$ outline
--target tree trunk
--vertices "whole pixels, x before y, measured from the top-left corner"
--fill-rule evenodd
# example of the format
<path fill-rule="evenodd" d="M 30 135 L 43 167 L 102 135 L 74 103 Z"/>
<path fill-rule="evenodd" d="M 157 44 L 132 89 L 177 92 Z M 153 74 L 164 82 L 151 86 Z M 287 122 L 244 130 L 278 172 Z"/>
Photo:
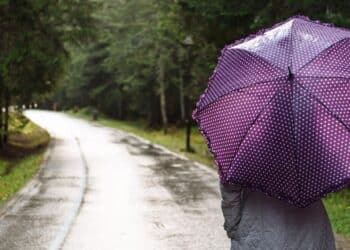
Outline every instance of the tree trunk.
<path fill-rule="evenodd" d="M 166 96 L 165 89 L 166 91 L 165 76 L 165 60 L 164 55 L 160 53 L 158 61 L 158 66 L 159 70 L 158 75 L 159 88 L 160 104 L 161 114 L 162 116 L 163 130 L 165 134 L 167 133 L 167 129 L 168 123 L 166 107 Z"/>
<path fill-rule="evenodd" d="M 2 97 L 3 99 L 3 95 L 1 92 L 0 97 L 0 148 L 3 148 L 4 146 L 4 134 L 3 117 L 3 113 L 2 109 L 3 105 Z"/>
<path fill-rule="evenodd" d="M 9 123 L 9 114 L 10 98 L 10 94 L 8 90 L 5 90 L 5 99 L 4 97 L 5 105 L 5 109 L 4 126 L 4 144 L 6 145 L 8 143 L 8 139 Z"/>
<path fill-rule="evenodd" d="M 118 99 L 118 119 L 123 120 L 124 116 L 123 118 L 123 112 L 124 114 L 123 109 L 124 107 L 123 102 L 124 104 L 123 96 L 124 94 L 122 90 L 118 91 L 120 92 L 120 95 Z"/>
<path fill-rule="evenodd" d="M 184 124 L 186 117 L 185 108 L 185 104 L 184 87 L 184 76 L 183 69 L 180 68 L 180 72 L 179 93 L 180 101 L 179 99 L 180 105 L 181 123 Z"/>

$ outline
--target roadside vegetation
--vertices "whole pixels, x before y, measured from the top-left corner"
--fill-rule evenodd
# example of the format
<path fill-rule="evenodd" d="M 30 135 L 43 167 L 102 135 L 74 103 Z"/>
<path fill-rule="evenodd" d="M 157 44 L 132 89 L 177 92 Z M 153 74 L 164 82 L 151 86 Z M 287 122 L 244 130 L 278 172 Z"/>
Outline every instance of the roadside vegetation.
<path fill-rule="evenodd" d="M 79 0 L 62 0 L 58 1 L 46 0 L 0 0 L 0 29 L 2 34 L 0 38 L 0 106 L 1 110 L 0 119 L 0 147 L 6 147 L 9 141 L 8 133 L 10 129 L 10 107 L 29 107 L 37 103 L 49 93 L 63 77 L 66 66 L 69 60 L 68 48 L 82 45 L 91 39 L 94 28 L 92 13 L 96 6 L 95 1 Z M 31 147 L 30 142 L 39 138 L 30 138 L 26 135 L 26 147 Z"/>
<path fill-rule="evenodd" d="M 332 194 L 330 194 L 324 199 L 324 203 L 328 212 L 333 228 L 336 232 L 341 234 L 350 239 L 350 189 L 348 188 L 340 192 Z"/>
<path fill-rule="evenodd" d="M 30 155 L 26 156 L 22 158 L 14 160 L 10 159 L 0 159 L 0 206 L 2 205 L 26 184 L 34 175 L 37 171 L 43 158 L 43 152 L 41 151 Z"/>
<path fill-rule="evenodd" d="M 207 165 L 211 167 L 216 168 L 212 159 L 212 157 L 208 150 L 204 139 L 200 134 L 197 128 L 192 128 L 191 139 L 191 145 L 195 151 L 194 153 L 190 153 L 183 150 L 185 145 L 185 132 L 183 128 L 177 129 L 175 127 L 169 130 L 167 134 L 164 134 L 162 129 L 151 129 L 147 127 L 146 122 L 141 120 L 137 121 L 122 121 L 102 116 L 96 122 L 101 125 L 126 131 L 145 138 L 154 143 L 162 145 L 175 152 L 182 154 L 190 159 Z M 333 229 L 338 233 L 350 238 L 350 189 L 344 189 L 343 191 L 332 194 L 330 194 L 325 198 L 323 200 L 331 221 Z M 92 116 L 90 109 L 84 108 L 78 111 L 68 111 L 67 113 L 75 117 L 92 121 Z"/>
<path fill-rule="evenodd" d="M 9 134 L 8 143 L 6 147 L 1 150 L 0 155 L 0 206 L 6 202 L 32 178 L 38 170 L 43 158 L 44 151 L 50 140 L 50 137 L 46 130 L 43 129 L 32 122 L 20 113 L 10 113 Z"/>
<path fill-rule="evenodd" d="M 47 131 L 32 122 L 26 117 L 20 113 L 16 112 L 12 112 L 10 116 L 10 122 L 9 133 L 8 146 L 17 149 L 18 154 L 21 151 L 25 153 L 29 151 L 34 151 L 39 148 L 46 145 L 50 141 L 50 136 Z"/>

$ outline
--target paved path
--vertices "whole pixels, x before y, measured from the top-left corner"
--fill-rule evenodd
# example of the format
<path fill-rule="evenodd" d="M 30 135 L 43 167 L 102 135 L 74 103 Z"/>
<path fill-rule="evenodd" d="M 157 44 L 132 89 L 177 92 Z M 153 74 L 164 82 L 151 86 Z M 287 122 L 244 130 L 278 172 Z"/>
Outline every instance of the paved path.
<path fill-rule="evenodd" d="M 80 250 L 91 249 L 95 250 L 106 249 L 131 250 L 166 249 L 212 249 L 229 249 L 229 242 L 222 227 L 223 221 L 221 214 L 216 172 L 196 165 L 188 160 L 180 158 L 169 152 L 122 132 L 102 127 L 58 113 L 39 111 L 31 111 L 26 114 L 39 124 L 49 130 L 54 138 L 50 150 L 50 156 L 46 161 L 38 176 L 0 214 L 0 249 L 76 249 Z"/>
<path fill-rule="evenodd" d="M 350 250 L 350 241 L 344 237 L 340 235 L 336 235 L 337 250 Z"/>
<path fill-rule="evenodd" d="M 38 111 L 29 111 L 27 115 L 50 132 L 54 138 L 50 156 L 36 181 L 26 190 L 22 192 L 19 199 L 0 217 L 0 249 L 75 249 L 80 250 L 91 249 L 95 250 L 106 249 L 130 250 L 167 249 L 229 249 L 229 243 L 222 228 L 223 221 L 220 210 L 217 177 L 214 171 L 199 167 L 188 161 L 175 156 L 168 152 L 152 146 L 122 132 L 98 126 L 58 113 Z"/>

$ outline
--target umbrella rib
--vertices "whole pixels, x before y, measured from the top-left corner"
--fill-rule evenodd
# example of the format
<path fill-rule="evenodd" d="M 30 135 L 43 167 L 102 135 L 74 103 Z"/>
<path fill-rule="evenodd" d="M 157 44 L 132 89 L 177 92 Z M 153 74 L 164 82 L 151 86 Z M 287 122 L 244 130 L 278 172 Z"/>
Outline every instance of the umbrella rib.
<path fill-rule="evenodd" d="M 234 48 L 235 51 L 248 54 L 255 58 L 256 58 L 262 61 L 268 65 L 272 68 L 276 69 L 279 74 L 279 76 L 277 76 L 273 79 L 265 80 L 258 81 L 247 86 L 230 90 L 226 93 L 223 93 L 212 88 L 212 82 L 213 82 L 219 77 L 218 75 L 218 71 L 220 67 L 227 68 L 225 69 L 230 70 L 223 62 L 224 57 L 227 55 L 226 50 L 231 50 L 227 47 L 226 46 L 220 57 L 219 62 L 215 70 L 213 75 L 210 77 L 208 85 L 206 89 L 198 102 L 197 102 L 194 114 L 198 113 L 206 108 L 207 106 L 216 101 L 220 98 L 235 91 L 235 90 L 239 90 L 238 91 L 247 87 L 254 86 L 257 84 L 277 80 L 280 78 L 284 77 L 285 73 L 285 70 L 274 64 L 273 64 L 266 59 L 259 55 L 250 51 L 242 49 L 236 48 Z M 208 103 L 206 103 L 204 107 L 199 108 L 199 104 L 203 101 L 204 96 L 209 94 L 209 90 L 214 91 L 212 92 L 220 94 L 214 98 L 218 98 L 214 100 L 213 100 Z M 227 88 L 224 89 L 227 90 Z"/>
<path fill-rule="evenodd" d="M 294 24 L 295 22 L 293 21 L 292 25 L 291 23 L 290 34 L 290 47 L 291 51 L 289 57 L 290 55 L 289 62 L 289 66 L 292 71 L 293 68 L 293 54 L 294 50 L 293 43 L 294 39 L 293 41 L 293 30 Z"/>
<path fill-rule="evenodd" d="M 293 139 L 294 145 L 293 149 L 295 169 L 296 171 L 297 181 L 298 199 L 300 198 L 301 192 L 301 184 L 298 182 L 300 174 L 299 167 L 299 162 L 297 148 L 297 142 L 295 130 L 295 109 L 293 104 L 294 102 L 294 95 L 295 97 L 294 90 L 295 86 L 294 84 L 295 80 L 292 80 L 292 82 L 290 82 L 292 90 L 292 95 L 291 99 L 292 105 L 292 123 Z"/>
<path fill-rule="evenodd" d="M 266 109 L 266 108 L 273 100 L 277 95 L 278 94 L 283 90 L 283 88 L 278 90 L 277 90 L 269 100 L 262 108 L 259 112 L 256 117 L 251 124 L 249 129 L 247 130 L 239 144 L 238 148 L 237 146 L 237 151 L 234 156 L 232 160 L 233 163 L 235 159 L 238 154 L 239 151 L 242 145 L 246 139 L 249 133 L 252 128 L 253 127 L 264 112 Z"/>
<path fill-rule="evenodd" d="M 249 54 L 254 57 L 257 58 L 258 58 L 266 63 L 273 68 L 274 68 L 283 74 L 285 73 L 285 69 L 284 69 L 277 65 L 271 62 L 262 56 L 261 56 L 258 54 L 254 52 L 247 50 L 239 48 L 234 48 L 234 50 L 239 51 L 241 51 L 245 53 Z"/>
<path fill-rule="evenodd" d="M 285 76 L 280 76 L 272 79 L 260 81 L 258 81 L 247 86 L 242 87 L 234 89 L 228 92 L 223 95 L 222 95 L 217 99 L 216 99 L 211 102 L 207 104 L 199 110 L 198 109 L 198 114 L 202 111 L 204 110 L 210 105 L 216 102 L 222 98 L 237 91 L 237 92 L 242 91 L 251 87 L 253 87 L 259 84 L 263 84 L 265 83 L 272 82 L 286 78 Z"/>
<path fill-rule="evenodd" d="M 298 72 L 299 72 L 315 61 L 321 56 L 319 55 L 323 55 L 327 51 L 338 45 L 340 43 L 346 40 L 349 40 L 350 42 L 350 37 L 346 37 L 332 44 L 318 53 L 318 54 L 305 64 L 299 69 L 298 68 Z"/>
<path fill-rule="evenodd" d="M 301 185 L 298 181 L 300 174 L 299 167 L 298 162 L 299 164 L 298 154 L 296 144 L 297 146 L 297 142 L 295 128 L 295 109 L 293 104 L 294 102 L 294 90 L 295 86 L 294 84 L 295 80 L 293 79 L 289 81 L 292 92 L 291 103 L 292 101 L 292 123 L 293 139 L 294 145 L 293 149 L 294 159 L 294 163 L 296 174 L 297 182 L 296 180 L 297 185 L 298 199 L 300 199 L 301 191 Z M 290 57 L 290 66 L 289 71 L 290 69 L 290 74 L 292 73 L 291 71 L 293 68 L 293 58 L 294 48 L 293 43 L 294 39 L 293 38 L 293 33 L 294 23 L 293 21 L 290 31 L 290 46 L 291 50 Z"/>
<path fill-rule="evenodd" d="M 324 79 L 340 79 L 349 80 L 350 82 L 350 77 L 333 76 L 332 76 L 297 76 L 297 78 L 302 78 L 306 79 L 304 78 L 308 79 L 310 78 L 313 79 L 311 78 Z"/>
<path fill-rule="evenodd" d="M 306 92 L 311 98 L 315 100 L 325 108 L 331 116 L 332 116 L 346 128 L 349 133 L 350 131 L 350 127 L 344 123 L 344 121 L 335 113 L 324 103 L 322 102 L 318 96 L 312 93 L 311 92 L 308 88 L 305 87 L 297 81 L 296 80 L 296 84 L 306 91 Z"/>

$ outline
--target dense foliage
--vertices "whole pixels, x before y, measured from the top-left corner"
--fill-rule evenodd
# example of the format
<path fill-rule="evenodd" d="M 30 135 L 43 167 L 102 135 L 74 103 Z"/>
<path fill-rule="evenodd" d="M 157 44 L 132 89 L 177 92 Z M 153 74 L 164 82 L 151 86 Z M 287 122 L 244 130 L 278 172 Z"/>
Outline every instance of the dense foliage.
<path fill-rule="evenodd" d="M 214 68 L 221 48 L 239 38 L 296 14 L 307 15 L 311 18 L 334 23 L 341 26 L 350 26 L 350 21 L 346 14 L 350 7 L 348 1 L 336 1 L 308 0 L 302 1 L 282 0 L 242 1 L 220 0 L 114 0 L 104 0 L 95 13 L 99 27 L 99 37 L 89 46 L 79 50 L 74 50 L 69 73 L 53 98 L 64 108 L 91 106 L 110 116 L 121 119 L 144 119 L 152 126 L 162 125 L 167 126 L 169 122 L 179 124 L 189 117 L 199 96 L 207 84 L 207 80 Z M 184 44 L 185 39 L 194 41 L 192 45 Z"/>
<path fill-rule="evenodd" d="M 3 32 L 0 41 L 0 49 L 2 53 L 0 60 L 0 81 L 1 101 L 7 105 L 14 99 L 27 103 L 40 94 L 48 91 L 64 76 L 52 95 L 46 96 L 46 104 L 68 109 L 75 107 L 92 107 L 112 117 L 122 119 L 143 119 L 152 127 L 163 125 L 165 129 L 169 124 L 182 124 L 190 115 L 200 94 L 206 86 L 208 78 L 216 65 L 220 49 L 226 44 L 296 14 L 307 15 L 311 18 L 346 27 L 350 26 L 350 20 L 347 16 L 350 6 L 348 1 L 305 0 L 301 1 L 289 0 L 234 1 L 230 0 L 117 0 L 63 0 L 59 1 L 41 0 L 0 0 L 0 28 Z M 81 43 L 87 41 L 93 31 L 96 35 L 88 45 Z M 68 66 L 65 71 L 66 62 Z"/>
<path fill-rule="evenodd" d="M 86 25 L 92 22 L 91 14 L 93 9 L 93 4 L 83 0 L 63 0 L 59 1 L 45 0 L 0 0 L 0 29 L 1 33 L 0 40 L 0 107 L 4 107 L 5 111 L 1 113 L 0 120 L 1 140 L 1 145 L 7 142 L 8 121 L 9 115 L 8 108 L 11 104 L 18 103 L 29 104 L 34 96 L 40 94 L 50 91 L 63 74 L 65 64 L 69 58 L 69 53 L 66 47 L 68 43 L 77 45 L 85 41 L 90 37 L 91 29 L 85 29 Z"/>

